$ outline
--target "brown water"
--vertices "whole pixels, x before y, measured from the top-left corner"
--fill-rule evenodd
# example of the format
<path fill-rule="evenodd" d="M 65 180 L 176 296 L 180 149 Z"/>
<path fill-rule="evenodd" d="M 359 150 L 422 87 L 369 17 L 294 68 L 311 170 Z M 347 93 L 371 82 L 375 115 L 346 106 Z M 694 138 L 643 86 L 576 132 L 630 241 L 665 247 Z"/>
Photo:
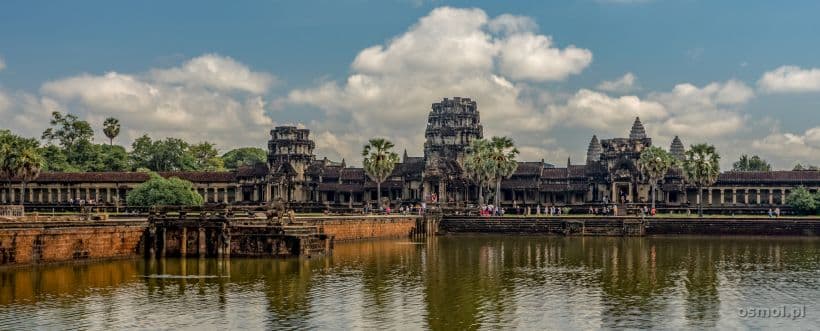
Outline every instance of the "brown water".
<path fill-rule="evenodd" d="M 459 236 L 434 238 L 417 242 L 407 240 L 375 241 L 338 244 L 332 257 L 303 260 L 243 259 L 127 260 L 0 270 L 0 329 L 319 329 L 579 329 L 629 327 L 661 329 L 770 327 L 807 329 L 820 327 L 820 240 L 813 238 L 730 237 L 636 238 Z M 750 317 L 752 308 L 764 308 L 768 314 L 782 314 L 784 309 L 795 317 Z"/>

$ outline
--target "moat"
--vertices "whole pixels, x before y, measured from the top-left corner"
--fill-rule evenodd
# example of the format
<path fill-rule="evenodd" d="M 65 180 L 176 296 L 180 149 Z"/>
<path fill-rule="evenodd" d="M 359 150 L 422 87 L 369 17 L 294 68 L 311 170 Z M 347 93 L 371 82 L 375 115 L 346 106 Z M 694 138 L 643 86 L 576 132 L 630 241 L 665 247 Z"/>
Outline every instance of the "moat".
<path fill-rule="evenodd" d="M 820 324 L 818 311 L 820 294 L 820 240 L 816 237 L 725 237 L 709 236 L 591 237 L 460 235 L 407 239 L 377 240 L 337 243 L 332 255 L 307 259 L 235 258 L 146 259 L 142 258 L 0 269 L 0 329 L 198 329 L 244 329 L 261 327 L 267 329 L 484 329 L 507 328 L 537 329 L 552 328 L 580 329 L 621 327 L 660 328 L 810 328 Z M 772 309 L 772 314 L 785 308 L 792 317 L 748 317 L 750 308 Z"/>

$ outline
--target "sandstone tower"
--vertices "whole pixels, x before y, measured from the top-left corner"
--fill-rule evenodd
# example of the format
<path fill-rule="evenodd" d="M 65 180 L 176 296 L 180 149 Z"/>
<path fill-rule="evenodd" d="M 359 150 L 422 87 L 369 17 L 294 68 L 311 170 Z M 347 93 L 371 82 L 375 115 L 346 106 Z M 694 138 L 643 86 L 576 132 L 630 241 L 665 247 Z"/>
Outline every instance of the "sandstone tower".
<path fill-rule="evenodd" d="M 451 99 L 445 97 L 441 102 L 433 103 L 428 118 L 425 133 L 424 153 L 425 167 L 423 176 L 424 180 L 424 197 L 436 192 L 441 202 L 459 200 L 463 199 L 463 188 L 468 184 L 464 177 L 463 170 L 464 156 L 468 147 L 473 140 L 483 138 L 483 128 L 480 122 L 480 117 L 476 101 L 469 98 L 455 97 Z M 455 193 L 451 197 L 448 192 Z"/>
<path fill-rule="evenodd" d="M 281 197 L 286 201 L 300 201 L 305 199 L 307 195 L 305 183 L 305 172 L 315 158 L 313 151 L 316 145 L 309 137 L 310 133 L 309 129 L 302 129 L 292 126 L 279 126 L 270 131 L 271 138 L 268 143 L 268 164 L 270 171 L 269 185 L 265 198 L 268 202 L 274 197 Z"/>

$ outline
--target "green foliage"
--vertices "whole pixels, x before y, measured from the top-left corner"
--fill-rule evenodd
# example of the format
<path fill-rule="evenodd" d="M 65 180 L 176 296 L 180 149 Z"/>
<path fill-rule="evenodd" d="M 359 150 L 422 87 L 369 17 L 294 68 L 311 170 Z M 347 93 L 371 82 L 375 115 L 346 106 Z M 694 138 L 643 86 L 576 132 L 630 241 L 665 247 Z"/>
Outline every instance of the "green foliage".
<path fill-rule="evenodd" d="M 484 139 L 472 140 L 467 150 L 467 155 L 464 162 L 465 171 L 468 176 L 475 182 L 479 189 L 479 203 L 485 203 L 483 192 L 485 185 L 489 190 L 489 186 L 493 179 L 494 175 L 494 170 L 493 161 L 490 157 L 491 147 L 490 142 Z"/>
<path fill-rule="evenodd" d="M 183 206 L 198 206 L 203 204 L 204 200 L 202 196 L 195 191 L 191 182 L 174 177 L 166 179 L 155 173 L 150 173 L 150 179 L 134 188 L 127 196 L 127 204 L 133 206 L 160 206 L 164 205 Z"/>
<path fill-rule="evenodd" d="M 113 139 L 119 135 L 120 131 L 120 124 L 118 119 L 111 117 L 106 118 L 103 124 L 104 129 L 103 130 L 104 134 L 108 137 L 110 142 L 109 145 L 113 145 Z"/>
<path fill-rule="evenodd" d="M 87 121 L 78 120 L 77 116 L 73 114 L 68 114 L 64 115 L 56 111 L 52 113 L 52 117 L 50 124 L 52 127 L 45 130 L 42 135 L 42 139 L 52 143 L 55 139 L 63 149 L 70 163 L 78 149 L 88 145 L 90 145 L 93 138 L 93 130 Z"/>
<path fill-rule="evenodd" d="M 224 163 L 217 150 L 216 149 L 214 144 L 207 142 L 203 142 L 189 147 L 190 152 L 193 156 L 196 169 L 206 171 L 220 171 L 224 170 Z"/>
<path fill-rule="evenodd" d="M 232 150 L 224 154 L 222 158 L 224 162 L 224 166 L 229 169 L 236 169 L 243 166 L 249 166 L 258 163 L 264 163 L 267 159 L 267 152 L 263 149 L 255 147 L 245 147 Z"/>
<path fill-rule="evenodd" d="M 496 183 L 496 190 L 494 200 L 495 205 L 499 206 L 500 188 L 500 183 L 503 178 L 509 178 L 516 171 L 518 164 L 515 157 L 520 153 L 515 147 L 514 142 L 510 137 L 499 137 L 495 136 L 490 139 L 490 148 L 488 154 L 489 162 L 488 166 Z"/>
<path fill-rule="evenodd" d="M 786 204 L 803 214 L 816 214 L 820 205 L 820 194 L 812 194 L 804 186 L 799 186 L 790 192 L 786 199 Z"/>
<path fill-rule="evenodd" d="M 733 163 L 733 171 L 771 171 L 771 165 L 766 161 L 761 158 L 757 155 L 753 155 L 752 158 L 745 154 L 740 156 L 739 160 Z"/>
<path fill-rule="evenodd" d="M 714 146 L 705 144 L 692 145 L 686 152 L 683 164 L 683 173 L 686 181 L 698 187 L 699 205 L 698 204 L 699 215 L 702 216 L 702 205 L 703 199 L 700 197 L 703 187 L 707 187 L 715 183 L 720 172 L 719 163 L 720 156 L 718 155 Z"/>
<path fill-rule="evenodd" d="M 186 142 L 180 139 L 174 138 L 167 138 L 163 140 L 154 141 L 145 134 L 135 140 L 132 146 L 131 160 L 133 168 L 146 168 L 155 171 L 186 171 L 197 170 L 197 163 L 193 155 L 190 150 L 190 145 Z"/>
<path fill-rule="evenodd" d="M 9 182 L 13 176 L 20 176 L 31 175 L 36 165 L 36 173 L 39 174 L 39 169 L 41 169 L 43 164 L 42 157 L 37 149 L 39 144 L 35 139 L 21 137 L 14 134 L 7 130 L 0 130 L 0 174 Z"/>
<path fill-rule="evenodd" d="M 369 144 L 365 145 L 362 152 L 363 160 L 363 166 L 366 173 L 369 177 L 377 183 L 377 201 L 381 201 L 381 193 L 380 186 L 388 177 L 393 171 L 396 165 L 399 161 L 399 157 L 397 153 L 390 151 L 395 145 L 388 140 L 381 138 L 374 138 L 369 140 Z"/>
<path fill-rule="evenodd" d="M 641 171 L 648 179 L 652 189 L 652 208 L 655 208 L 655 194 L 658 182 L 663 179 L 666 174 L 675 161 L 671 154 L 659 147 L 653 146 L 645 149 L 641 153 L 639 162 Z"/>

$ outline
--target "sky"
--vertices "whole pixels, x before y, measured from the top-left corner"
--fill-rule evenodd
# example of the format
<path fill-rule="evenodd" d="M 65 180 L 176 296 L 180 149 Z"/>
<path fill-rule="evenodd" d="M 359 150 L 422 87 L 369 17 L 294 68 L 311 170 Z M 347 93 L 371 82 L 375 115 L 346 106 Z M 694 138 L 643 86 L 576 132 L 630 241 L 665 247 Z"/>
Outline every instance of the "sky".
<path fill-rule="evenodd" d="M 0 128 L 39 138 L 53 111 L 69 112 L 89 121 L 97 131 L 95 141 L 104 142 L 101 125 L 106 116 L 120 118 L 123 133 L 114 142 L 127 146 L 140 135 L 215 142 L 222 152 L 241 146 L 265 146 L 271 129 L 280 124 L 311 128 L 318 156 L 359 164 L 361 146 L 372 136 L 387 137 L 411 155 L 422 155 L 424 127 L 431 104 L 445 97 L 467 97 L 477 100 L 486 136 L 505 135 L 514 139 L 524 160 L 545 160 L 554 164 L 583 163 L 592 134 L 602 139 L 627 136 L 633 119 L 639 115 L 655 145 L 667 148 L 676 134 L 687 145 L 706 142 L 717 146 L 725 169 L 742 154 L 760 154 L 777 168 L 789 169 L 797 163 L 820 165 L 820 45 L 818 41 L 820 2 L 653 0 L 505 1 L 195 1 L 90 1 L 58 2 L 13 0 L 0 2 Z"/>

